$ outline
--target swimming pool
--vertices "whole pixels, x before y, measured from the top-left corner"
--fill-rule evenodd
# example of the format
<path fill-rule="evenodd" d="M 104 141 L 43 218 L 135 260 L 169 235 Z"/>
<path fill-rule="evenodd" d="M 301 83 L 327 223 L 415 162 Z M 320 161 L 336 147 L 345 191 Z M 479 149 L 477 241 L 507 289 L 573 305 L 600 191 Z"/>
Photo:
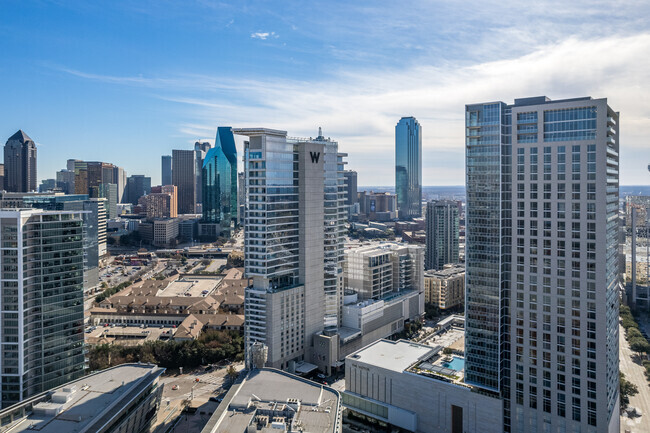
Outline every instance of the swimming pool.
<path fill-rule="evenodd" d="M 442 365 L 443 367 L 451 369 L 456 371 L 460 371 L 464 369 L 464 358 L 461 358 L 454 356 L 450 362 L 443 362 Z"/>

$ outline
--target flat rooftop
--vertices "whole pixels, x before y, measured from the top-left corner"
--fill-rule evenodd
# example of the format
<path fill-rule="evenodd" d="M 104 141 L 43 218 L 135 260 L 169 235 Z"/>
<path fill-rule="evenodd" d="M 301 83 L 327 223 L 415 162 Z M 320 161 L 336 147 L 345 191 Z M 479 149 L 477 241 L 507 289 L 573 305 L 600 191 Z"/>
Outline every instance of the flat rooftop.
<path fill-rule="evenodd" d="M 398 372 L 402 372 L 415 363 L 430 357 L 434 353 L 434 349 L 430 347 L 405 340 L 394 341 L 384 340 L 380 340 L 348 356 L 348 360 L 353 362 L 357 361 L 373 365 L 382 368 Z"/>
<path fill-rule="evenodd" d="M 30 416 L 14 421 L 15 425 L 7 430 L 8 433 L 27 433 L 35 431 L 42 433 L 73 433 L 95 431 L 119 413 L 128 400 L 135 397 L 141 392 L 157 377 L 165 370 L 151 364 L 124 364 L 85 377 L 49 391 L 41 398 L 29 399 L 24 402 L 1 411 L 0 417 L 13 412 L 21 406 L 37 401 Z"/>
<path fill-rule="evenodd" d="M 340 394 L 333 389 L 279 370 L 265 368 L 251 371 L 234 392 L 226 397 L 214 415 L 206 427 L 203 433 L 227 432 L 234 433 L 279 431 L 272 428 L 271 421 L 285 423 L 286 431 L 295 431 L 299 425 L 304 432 L 323 433 L 336 432 L 340 411 Z M 266 415 L 268 422 L 258 422 Z M 254 430 L 249 430 L 250 425 Z M 293 429 L 287 427 L 292 425 Z"/>

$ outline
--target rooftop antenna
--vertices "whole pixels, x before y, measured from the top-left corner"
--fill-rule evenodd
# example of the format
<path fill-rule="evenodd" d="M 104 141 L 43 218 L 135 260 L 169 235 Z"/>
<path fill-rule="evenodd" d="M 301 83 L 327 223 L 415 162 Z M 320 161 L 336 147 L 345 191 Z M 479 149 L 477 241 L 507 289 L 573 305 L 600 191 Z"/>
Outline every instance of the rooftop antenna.
<path fill-rule="evenodd" d="M 321 137 L 322 137 L 322 129 L 320 126 L 318 129 L 318 136 Z M 649 168 L 650 170 L 650 165 Z"/>

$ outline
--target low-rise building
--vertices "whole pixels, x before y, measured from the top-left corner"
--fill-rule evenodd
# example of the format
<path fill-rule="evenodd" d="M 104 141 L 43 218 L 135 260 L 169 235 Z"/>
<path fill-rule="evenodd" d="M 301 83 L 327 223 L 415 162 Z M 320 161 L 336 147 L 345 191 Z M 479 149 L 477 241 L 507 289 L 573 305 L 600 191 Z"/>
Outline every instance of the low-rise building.
<path fill-rule="evenodd" d="M 244 379 L 234 384 L 201 433 L 228 432 L 232 433 L 285 432 L 338 433 L 342 430 L 340 395 L 336 390 L 276 369 L 264 368 L 250 370 Z"/>
<path fill-rule="evenodd" d="M 43 433 L 80 433 L 91 432 L 132 433 L 150 432 L 151 425 L 160 406 L 163 386 L 159 379 L 165 369 L 149 364 L 123 364 L 82 378 L 27 399 L 0 411 L 1 426 L 0 432 L 25 433 L 36 431 Z"/>
<path fill-rule="evenodd" d="M 464 289 L 465 275 L 465 268 L 461 265 L 446 265 L 442 270 L 436 271 L 432 270 L 424 272 L 424 293 L 425 303 L 434 305 L 442 310 L 462 306 L 464 302 L 465 293 Z"/>
<path fill-rule="evenodd" d="M 463 358 L 459 356 L 450 357 L 442 354 L 442 347 L 417 344 L 405 340 L 396 341 L 380 340 L 346 357 L 345 391 L 342 396 L 344 406 L 352 412 L 413 432 L 440 433 L 456 432 L 479 433 L 503 432 L 502 402 L 497 394 L 492 395 L 463 383 Z"/>
<path fill-rule="evenodd" d="M 158 218 L 140 223 L 138 229 L 140 233 L 142 240 L 154 246 L 161 247 L 167 247 L 174 246 L 176 238 L 179 236 L 179 222 L 177 218 Z"/>

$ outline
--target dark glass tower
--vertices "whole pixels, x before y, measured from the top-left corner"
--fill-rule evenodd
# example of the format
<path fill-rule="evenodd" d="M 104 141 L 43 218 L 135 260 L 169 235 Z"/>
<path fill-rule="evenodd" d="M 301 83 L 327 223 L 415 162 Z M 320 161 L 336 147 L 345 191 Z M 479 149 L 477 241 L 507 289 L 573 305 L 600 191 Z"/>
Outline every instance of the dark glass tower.
<path fill-rule="evenodd" d="M 421 128 L 417 120 L 413 117 L 402 117 L 395 127 L 395 148 L 396 176 L 395 181 L 398 209 L 400 219 L 410 219 L 422 216 L 422 208 L 421 201 L 422 197 Z"/>
<path fill-rule="evenodd" d="M 28 192 L 37 190 L 37 150 L 34 141 L 21 130 L 20 130 L 8 139 L 4 148 L 4 167 L 5 171 L 4 182 L 4 189 L 9 192 Z"/>
<path fill-rule="evenodd" d="M 229 229 L 232 221 L 237 221 L 237 188 L 238 184 L 237 171 L 237 155 L 235 143 L 231 127 L 218 127 L 214 148 L 210 149 L 204 159 L 202 169 L 203 223 L 220 223 L 224 229 Z"/>

